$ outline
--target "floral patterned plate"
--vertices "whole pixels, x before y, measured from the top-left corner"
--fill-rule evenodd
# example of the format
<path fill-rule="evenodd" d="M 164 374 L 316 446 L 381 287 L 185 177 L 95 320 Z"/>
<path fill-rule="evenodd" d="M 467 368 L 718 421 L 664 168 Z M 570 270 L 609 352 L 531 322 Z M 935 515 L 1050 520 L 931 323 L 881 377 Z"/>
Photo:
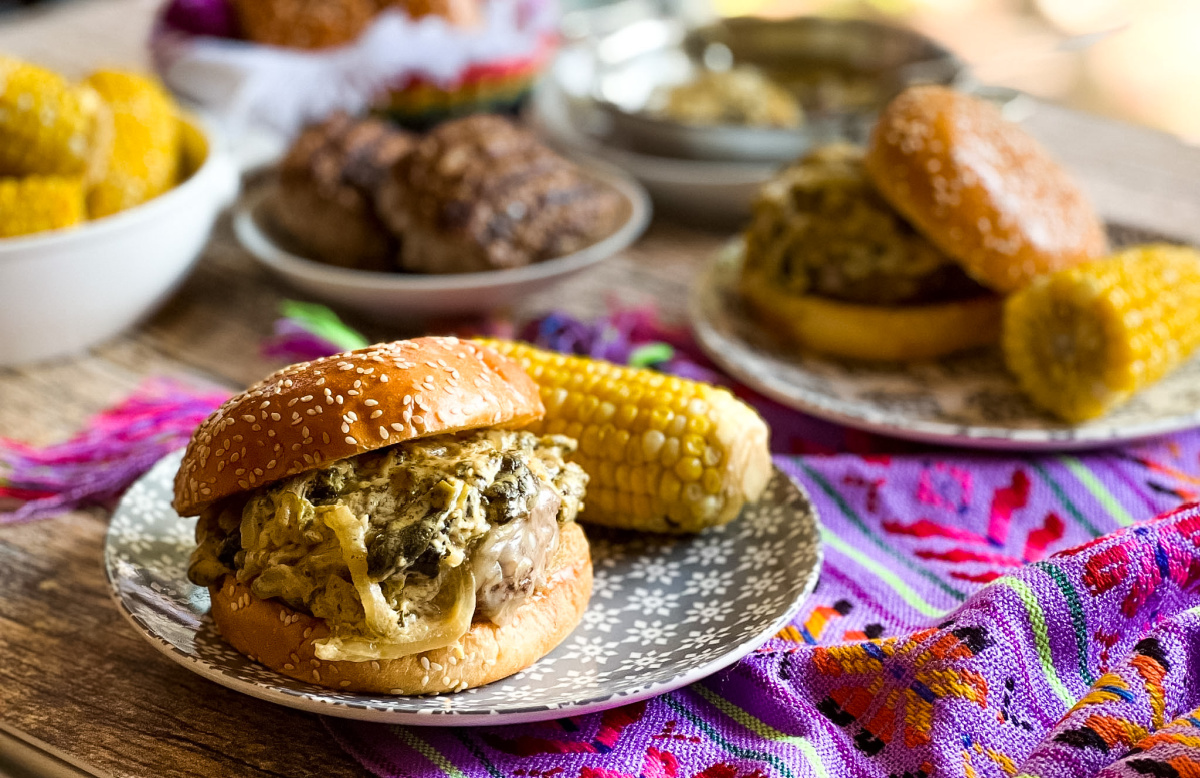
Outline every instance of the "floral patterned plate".
<path fill-rule="evenodd" d="M 171 507 L 172 483 L 182 451 L 163 458 L 125 494 L 113 517 L 106 540 L 105 561 L 114 599 L 124 615 L 155 648 L 194 672 L 233 689 L 271 702 L 326 715 L 414 725 L 489 725 L 544 720 L 602 710 L 657 695 L 698 680 L 737 661 L 787 624 L 815 586 L 822 559 L 817 515 L 806 493 L 777 469 L 761 502 L 746 508 L 735 522 L 690 538 L 641 535 L 588 528 L 595 569 L 594 594 L 581 624 L 559 647 L 527 670 L 490 685 L 456 694 L 414 697 L 340 693 L 292 680 L 253 662 L 226 645 L 208 618 L 209 594 L 186 579 L 185 572 L 193 542 L 194 519 L 180 518 Z"/>
<path fill-rule="evenodd" d="M 736 288 L 742 257 L 741 241 L 733 242 L 720 252 L 693 286 L 688 310 L 698 343 L 719 366 L 745 384 L 787 406 L 846 426 L 911 440 L 962 447 L 1014 450 L 1070 450 L 1103 447 L 1200 426 L 1200 355 L 1192 359 L 1161 381 L 1099 419 L 1075 426 L 1059 422 L 1032 405 L 1006 371 L 999 349 L 983 349 L 933 362 L 902 364 L 853 363 L 791 353 L 773 334 L 758 324 L 742 304 Z M 1164 238 L 1132 228 L 1110 226 L 1110 241 L 1114 247 Z"/>

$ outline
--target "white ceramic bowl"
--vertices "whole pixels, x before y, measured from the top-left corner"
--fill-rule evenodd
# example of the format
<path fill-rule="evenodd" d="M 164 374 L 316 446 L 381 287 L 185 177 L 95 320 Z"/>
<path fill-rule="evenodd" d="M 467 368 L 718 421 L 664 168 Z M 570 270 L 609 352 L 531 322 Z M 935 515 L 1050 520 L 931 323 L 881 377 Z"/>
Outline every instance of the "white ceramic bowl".
<path fill-rule="evenodd" d="M 628 203 L 627 217 L 613 234 L 573 254 L 518 268 L 462 274 L 418 275 L 339 268 L 291 253 L 274 239 L 266 207 L 274 185 L 269 183 L 245 195 L 235 210 L 232 224 L 239 240 L 262 264 L 296 288 L 324 301 L 354 309 L 379 321 L 388 322 L 485 313 L 501 309 L 588 268 L 630 246 L 648 226 L 651 213 L 650 199 L 643 188 L 627 175 L 615 169 L 586 167 L 588 174 L 620 192 Z"/>
<path fill-rule="evenodd" d="M 201 133 L 208 145 L 202 162 L 186 181 L 141 206 L 70 229 L 0 240 L 0 366 L 12 366 L 78 353 L 113 336 L 152 312 L 181 282 L 202 250 L 218 213 L 235 199 L 239 183 L 239 172 L 209 127 L 204 124 Z"/>

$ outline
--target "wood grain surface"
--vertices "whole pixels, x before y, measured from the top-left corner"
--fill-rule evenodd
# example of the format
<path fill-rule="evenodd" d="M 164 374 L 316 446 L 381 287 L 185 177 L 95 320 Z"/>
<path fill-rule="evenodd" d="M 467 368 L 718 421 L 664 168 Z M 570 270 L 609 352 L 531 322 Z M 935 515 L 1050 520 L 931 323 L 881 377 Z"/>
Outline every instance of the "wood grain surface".
<path fill-rule="evenodd" d="M 109 598 L 101 558 L 107 511 L 99 508 L 25 525 L 0 527 L 0 720 L 103 774 L 115 776 L 362 776 L 363 770 L 339 749 L 316 717 L 249 698 L 202 679 L 157 653 L 126 624 Z M 145 324 L 79 358 L 17 370 L 0 370 L 0 435 L 42 444 L 66 438 L 94 413 L 124 397 L 148 376 L 170 376 L 194 383 L 240 388 L 277 366 L 261 359 L 259 348 L 277 314 L 278 303 L 288 295 L 235 244 L 226 219 L 221 221 L 193 274 L 177 294 Z M 1200 243 L 1200 152 L 1164 135 L 1040 105 L 1026 124 L 1078 176 L 1106 216 Z M 528 302 L 512 315 L 519 319 L 557 308 L 588 318 L 603 311 L 609 298 L 629 303 L 652 300 L 668 318 L 682 318 L 688 284 L 703 262 L 728 237 L 658 222 L 635 248 Z M 0 27 L 0 49 L 80 72 L 95 63 L 138 64 L 144 61 L 142 42 L 158 0 L 70 0 Z M 388 339 L 416 333 L 351 319 L 372 338 Z"/>

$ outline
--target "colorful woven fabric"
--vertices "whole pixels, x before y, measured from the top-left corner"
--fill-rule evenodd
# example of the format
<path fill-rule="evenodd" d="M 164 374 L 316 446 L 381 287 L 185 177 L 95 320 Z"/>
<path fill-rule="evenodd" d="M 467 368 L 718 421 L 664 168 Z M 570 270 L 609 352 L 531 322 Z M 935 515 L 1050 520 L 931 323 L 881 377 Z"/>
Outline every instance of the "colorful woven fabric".
<path fill-rule="evenodd" d="M 736 666 L 699 684 L 652 700 L 599 714 L 539 724 L 478 729 L 389 727 L 327 718 L 334 737 L 376 775 L 409 778 L 743 778 L 871 777 L 1200 778 L 1200 505 L 1200 430 L 1106 453 L 1028 457 L 954 453 L 855 433 L 784 409 L 736 386 L 771 423 L 777 464 L 809 491 L 825 525 L 825 565 L 818 589 L 793 623 Z M 0 496 L 27 500 L 24 519 L 118 489 L 183 435 L 222 395 L 171 388 L 104 413 L 80 438 L 44 452 L 4 441 L 0 453 L 11 471 Z M 660 367 L 691 376 L 711 370 L 682 333 L 665 330 L 645 314 L 613 315 L 598 325 L 544 319 L 522 333 L 546 346 L 627 361 L 655 357 Z"/>
<path fill-rule="evenodd" d="M 370 769 L 382 776 L 425 776 L 609 778 L 726 778 L 824 776 L 1094 776 L 1194 776 L 1200 766 L 1200 579 L 1200 506 L 1177 508 L 1199 484 L 1200 435 L 1190 434 L 1155 444 L 1092 456 L 1011 457 L 934 455 L 780 457 L 777 463 L 809 490 L 826 526 L 826 563 L 817 592 L 791 626 L 729 671 L 679 692 L 611 712 L 552 723 L 475 730 L 401 728 L 328 720 L 330 731 Z"/>
<path fill-rule="evenodd" d="M 793 623 L 732 669 L 680 691 L 610 712 L 547 723 L 495 728 L 403 728 L 329 719 L 326 725 L 342 745 L 376 775 L 409 778 L 781 778 L 859 776 L 906 778 L 1010 776 L 1200 776 L 1200 506 L 1182 507 L 1200 490 L 1200 431 L 1102 454 L 1027 457 L 965 454 L 916 447 L 844 430 L 778 407 L 739 388 L 771 421 L 778 464 L 809 491 L 824 521 L 826 562 L 817 591 Z M 559 332 L 576 352 L 603 347 L 595 338 Z M 687 356 L 687 342 L 673 342 L 677 355 Z"/>

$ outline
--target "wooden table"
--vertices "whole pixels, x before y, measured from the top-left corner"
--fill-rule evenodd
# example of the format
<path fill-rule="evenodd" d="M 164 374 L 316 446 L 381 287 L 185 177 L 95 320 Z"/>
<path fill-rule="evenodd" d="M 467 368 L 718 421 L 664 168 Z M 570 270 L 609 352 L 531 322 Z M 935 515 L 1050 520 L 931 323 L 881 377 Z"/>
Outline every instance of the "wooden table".
<path fill-rule="evenodd" d="M 364 773 L 332 740 L 317 718 L 247 697 L 203 680 L 157 653 L 125 623 L 110 600 L 101 561 L 107 513 L 98 508 L 25 525 L 0 527 L 0 755 L 6 732 L 14 732 L 94 774 L 118 776 L 348 776 Z M 93 413 L 123 398 L 147 376 L 166 376 L 236 389 L 274 368 L 260 357 L 259 346 L 277 315 L 278 302 L 288 295 L 237 246 L 224 219 L 217 227 L 199 265 L 180 291 L 147 323 L 77 359 L 18 370 L 0 370 L 0 434 L 41 445 L 68 437 Z M 1026 124 L 1076 173 L 1106 216 L 1200 243 L 1200 149 L 1185 147 L 1167 136 L 1041 105 Z M 524 317 L 558 307 L 584 317 L 601 313 L 610 294 L 626 302 L 653 299 L 666 316 L 679 318 L 689 279 L 725 237 L 659 222 L 634 249 L 526 303 L 515 315 Z M 80 73 L 95 63 L 141 64 L 145 56 L 141 45 L 157 0 L 75 0 L 0 25 L 0 49 Z M 355 321 L 380 340 L 411 334 Z"/>

